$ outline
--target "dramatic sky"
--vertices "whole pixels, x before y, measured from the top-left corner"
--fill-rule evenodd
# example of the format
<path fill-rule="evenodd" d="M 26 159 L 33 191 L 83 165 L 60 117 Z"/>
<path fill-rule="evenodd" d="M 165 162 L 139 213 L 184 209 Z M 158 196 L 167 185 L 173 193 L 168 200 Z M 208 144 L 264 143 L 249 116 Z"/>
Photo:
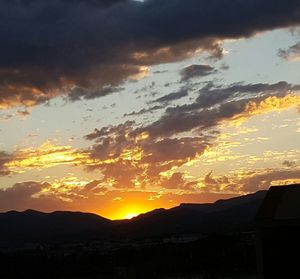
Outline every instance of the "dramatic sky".
<path fill-rule="evenodd" d="M 124 218 L 160 207 L 169 208 L 182 203 L 197 203 L 208 202 L 267 189 L 271 186 L 300 182 L 300 0 L 147 0 L 143 1 L 121 0 L 1 0 L 0 8 L 0 211 L 33 209 L 45 211 L 64 210 L 93 212 L 112 219 Z"/>

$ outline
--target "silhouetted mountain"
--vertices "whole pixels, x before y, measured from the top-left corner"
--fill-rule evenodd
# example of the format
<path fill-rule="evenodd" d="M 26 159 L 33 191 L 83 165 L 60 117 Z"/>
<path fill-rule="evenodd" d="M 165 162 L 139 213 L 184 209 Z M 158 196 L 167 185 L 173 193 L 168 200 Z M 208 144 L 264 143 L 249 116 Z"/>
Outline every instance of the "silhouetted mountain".
<path fill-rule="evenodd" d="M 61 212 L 45 213 L 29 210 L 22 212 L 11 211 L 6 213 L 0 213 L 0 246 L 7 245 L 34 242 L 67 242 L 85 240 L 93 240 L 113 237 L 118 238 L 122 237 L 141 238 L 145 237 L 195 233 L 204 234 L 244 231 L 253 229 L 255 215 L 267 192 L 263 191 L 254 194 L 225 200 L 221 200 L 211 204 L 182 204 L 179 206 L 168 210 L 164 209 L 158 209 L 139 216 L 131 220 L 112 221 L 94 214 L 75 212 Z"/>
<path fill-rule="evenodd" d="M 181 204 L 180 206 L 167 210 L 161 209 L 150 212 L 136 217 L 121 226 L 120 231 L 129 235 L 137 237 L 174 234 L 195 233 L 207 234 L 214 233 L 231 232 L 250 230 L 254 228 L 255 220 L 255 216 L 266 194 L 266 191 L 261 191 L 256 193 L 227 200 L 220 200 L 211 204 Z"/>
<path fill-rule="evenodd" d="M 0 245 L 16 244 L 26 242 L 30 242 L 59 241 L 59 242 L 85 239 L 89 239 L 106 235 L 112 224 L 112 221 L 94 214 L 75 212 L 62 212 L 44 213 L 32 210 L 28 210 L 23 212 L 12 211 L 5 213 L 0 213 Z"/>

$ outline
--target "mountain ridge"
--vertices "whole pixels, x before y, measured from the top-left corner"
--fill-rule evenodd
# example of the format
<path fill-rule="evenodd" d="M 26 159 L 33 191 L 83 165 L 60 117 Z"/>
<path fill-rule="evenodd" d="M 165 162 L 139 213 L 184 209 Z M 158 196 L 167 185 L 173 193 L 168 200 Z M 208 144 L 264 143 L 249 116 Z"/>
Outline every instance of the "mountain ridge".
<path fill-rule="evenodd" d="M 38 211 L 30 209 L 23 211 L 9 211 L 4 213 L 0 213 L 0 246 L 33 242 L 46 242 L 56 243 L 78 241 L 85 241 L 118 238 L 144 238 L 156 236 L 188 234 L 194 233 L 201 234 L 250 230 L 254 228 L 254 221 L 256 213 L 265 196 L 268 191 L 261 191 L 256 193 L 224 200 L 220 200 L 213 203 L 200 204 L 190 203 L 183 203 L 176 207 L 169 209 L 160 208 L 146 213 L 129 220 L 117 220 L 113 221 L 96 214 L 77 211 L 55 211 L 48 213 Z"/>

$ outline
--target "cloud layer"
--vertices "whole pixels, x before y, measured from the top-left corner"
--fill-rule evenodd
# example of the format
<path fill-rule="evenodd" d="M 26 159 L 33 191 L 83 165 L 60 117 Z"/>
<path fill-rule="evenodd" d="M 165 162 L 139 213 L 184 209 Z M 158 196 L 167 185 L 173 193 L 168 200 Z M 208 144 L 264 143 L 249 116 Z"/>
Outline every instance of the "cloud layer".
<path fill-rule="evenodd" d="M 91 0 L 87 1 L 77 0 L 68 1 L 64 0 L 18 0 L 9 1 L 5 0 L 0 2 L 0 35 L 2 39 L 0 45 L 1 56 L 0 63 L 0 108 L 22 105 L 30 106 L 46 102 L 57 96 L 65 96 L 73 101 L 82 98 L 88 99 L 104 96 L 118 90 L 118 86 L 127 79 L 145 71 L 146 67 L 160 63 L 177 61 L 191 56 L 198 50 L 208 51 L 215 57 L 222 57 L 220 41 L 227 38 L 237 38 L 250 36 L 258 32 L 300 24 L 300 4 L 298 0 L 234 1 L 219 0 L 207 1 L 188 0 L 184 1 L 174 0 L 167 1 L 159 0 L 150 0 L 143 2 L 124 0 Z"/>
<path fill-rule="evenodd" d="M 281 111 L 300 104 L 300 96 L 292 92 L 299 89 L 299 85 L 292 85 L 285 82 L 279 82 L 274 84 L 235 84 L 227 86 L 217 86 L 210 83 L 198 91 L 199 95 L 193 103 L 167 108 L 162 116 L 157 120 L 147 125 L 141 126 L 133 121 L 128 121 L 123 124 L 96 129 L 84 138 L 94 142 L 93 146 L 85 152 L 90 154 L 94 164 L 90 164 L 88 168 L 98 169 L 103 173 L 105 178 L 119 188 L 129 188 L 154 186 L 170 188 L 185 189 L 191 191 L 197 189 L 197 183 L 187 184 L 182 174 L 178 173 L 174 176 L 178 168 L 198 158 L 217 142 L 219 126 L 224 123 L 232 125 L 239 124 L 254 116 L 274 111 Z M 172 187 L 170 182 L 175 183 Z M 169 97 L 174 95 L 166 95 Z"/>

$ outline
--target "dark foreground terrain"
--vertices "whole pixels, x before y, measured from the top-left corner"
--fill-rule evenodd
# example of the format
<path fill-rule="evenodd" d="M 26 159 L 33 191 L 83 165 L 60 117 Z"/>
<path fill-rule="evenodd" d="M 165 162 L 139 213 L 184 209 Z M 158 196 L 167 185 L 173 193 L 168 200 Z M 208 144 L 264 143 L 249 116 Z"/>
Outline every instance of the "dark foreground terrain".
<path fill-rule="evenodd" d="M 257 211 L 261 204 L 266 192 L 259 192 L 252 195 L 217 202 L 213 204 L 185 204 L 169 210 L 160 209 L 140 216 L 128 221 L 111 221 L 96 215 L 70 212 L 56 212 L 49 214 L 33 211 L 1 213 L 0 218 L 0 279 L 14 278 L 18 279 L 27 278 L 51 279 L 134 278 L 255 278 L 256 268 L 254 222 Z"/>
<path fill-rule="evenodd" d="M 225 235 L 215 235 L 187 243 L 180 243 L 180 238 L 176 244 L 176 239 L 148 239 L 143 243 L 134 241 L 114 243 L 110 252 L 104 253 L 100 243 L 80 243 L 69 245 L 29 248 L 24 250 L 2 253 L 0 254 L 1 278 L 56 278 L 79 278 L 162 278 L 249 278 L 256 273 L 254 237 L 250 234 Z"/>

